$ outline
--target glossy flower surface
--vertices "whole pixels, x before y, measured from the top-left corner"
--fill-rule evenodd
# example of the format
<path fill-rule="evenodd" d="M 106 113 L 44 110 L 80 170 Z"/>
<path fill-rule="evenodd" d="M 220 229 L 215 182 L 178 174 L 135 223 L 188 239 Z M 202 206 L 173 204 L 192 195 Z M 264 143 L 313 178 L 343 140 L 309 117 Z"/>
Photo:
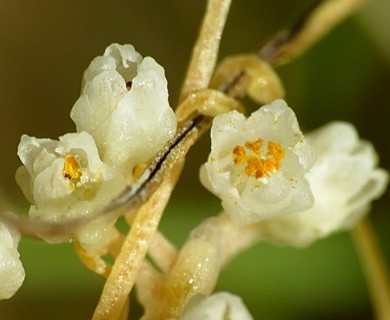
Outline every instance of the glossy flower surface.
<path fill-rule="evenodd" d="M 308 183 L 304 177 L 314 161 L 314 154 L 312 149 L 306 142 L 300 130 L 294 113 L 283 100 L 275 100 L 272 104 L 264 106 L 252 114 L 248 119 L 243 115 L 235 111 L 220 115 L 214 119 L 211 131 L 212 146 L 210 155 L 207 162 L 201 169 L 201 181 L 209 190 L 221 198 L 223 207 L 233 220 L 239 224 L 244 225 L 307 209 L 312 205 L 313 201 L 311 192 Z"/>
<path fill-rule="evenodd" d="M 127 176 L 131 176 L 133 168 L 138 164 L 146 162 L 176 133 L 176 117 L 169 105 L 168 98 L 167 82 L 164 73 L 164 69 L 151 57 L 142 58 L 132 45 L 111 44 L 105 51 L 103 56 L 99 56 L 94 59 L 84 73 L 82 91 L 71 112 L 71 117 L 77 127 L 77 132 L 86 131 L 93 137 L 99 150 L 102 161 L 118 168 Z"/>
<path fill-rule="evenodd" d="M 227 292 L 219 292 L 207 297 L 199 295 L 192 298 L 186 307 L 180 320 L 200 320 L 198 319 L 207 320 L 251 320 L 253 319 L 243 302 L 239 297 Z"/>
<path fill-rule="evenodd" d="M 59 138 L 59 141 L 47 139 L 39 139 L 23 135 L 18 150 L 18 154 L 23 164 L 16 173 L 16 179 L 23 192 L 32 205 L 29 212 L 31 218 L 42 219 L 47 221 L 62 222 L 90 215 L 101 209 L 125 187 L 125 180 L 122 174 L 116 169 L 106 164 L 101 161 L 94 140 L 87 132 L 67 134 Z M 78 237 L 81 243 L 87 245 L 91 245 L 100 241 L 102 237 L 102 232 L 107 226 L 103 225 L 89 230 L 88 226 L 79 231 Z M 57 239 L 53 237 L 45 240 L 54 241 L 63 241 L 64 239 Z"/>
<path fill-rule="evenodd" d="M 17 247 L 20 240 L 20 234 L 17 230 L 7 227 L 4 223 L 0 222 L 0 295 L 0 300 L 11 298 L 15 293 L 19 289 L 23 282 L 25 277 L 25 272 L 21 262 L 19 258 L 19 252 L 17 251 Z"/>
<path fill-rule="evenodd" d="M 314 206 L 308 210 L 270 221 L 264 223 L 266 233 L 271 240 L 294 245 L 306 245 L 335 231 L 347 229 L 355 225 L 370 209 L 372 200 L 376 199 L 383 194 L 388 183 L 388 172 L 378 167 L 378 157 L 371 143 L 360 139 L 356 130 L 351 124 L 340 122 L 333 122 L 307 135 L 307 141 L 315 148 L 317 160 L 307 175 L 315 200 Z"/>

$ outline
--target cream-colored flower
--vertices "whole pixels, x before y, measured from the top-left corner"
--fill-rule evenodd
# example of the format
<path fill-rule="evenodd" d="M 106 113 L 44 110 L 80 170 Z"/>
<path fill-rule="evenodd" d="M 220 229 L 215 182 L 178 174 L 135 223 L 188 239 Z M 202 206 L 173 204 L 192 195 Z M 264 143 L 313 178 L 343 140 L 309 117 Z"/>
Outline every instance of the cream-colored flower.
<path fill-rule="evenodd" d="M 77 127 L 78 132 L 85 131 L 91 134 L 97 144 L 102 161 L 119 168 L 125 176 L 130 176 L 135 165 L 146 162 L 152 156 L 176 133 L 176 117 L 168 102 L 167 82 L 164 73 L 164 69 L 151 57 L 142 58 L 132 45 L 111 44 L 105 51 L 104 55 L 96 57 L 91 63 L 84 73 L 82 91 L 71 112 L 71 116 Z"/>
<path fill-rule="evenodd" d="M 241 298 L 228 292 L 219 292 L 207 297 L 200 295 L 193 297 L 185 307 L 181 320 L 251 320 L 253 319 Z"/>
<path fill-rule="evenodd" d="M 87 132 L 65 134 L 58 141 L 47 139 L 39 139 L 23 135 L 18 148 L 18 154 L 23 164 L 16 173 L 16 179 L 24 194 L 31 204 L 29 215 L 33 218 L 56 222 L 62 222 L 77 218 L 85 217 L 101 209 L 125 187 L 125 178 L 118 170 L 100 160 L 97 148 L 92 137 Z M 86 246 L 93 245 L 101 241 L 105 230 L 108 226 L 104 224 L 97 225 L 93 223 L 79 231 L 78 236 L 81 243 Z M 53 236 L 45 240 L 52 241 L 63 241 L 67 239 L 57 238 Z"/>
<path fill-rule="evenodd" d="M 17 250 L 18 244 L 20 240 L 20 234 L 17 230 L 7 227 L 4 223 L 0 222 L 0 292 L 0 300 L 11 298 L 21 286 L 25 277 L 25 272 L 22 264 L 19 258 L 19 253 Z"/>
<path fill-rule="evenodd" d="M 304 177 L 314 161 L 314 155 L 312 149 L 306 142 L 300 130 L 295 114 L 283 100 L 276 100 L 272 104 L 262 107 L 247 119 L 241 114 L 235 111 L 220 115 L 214 119 L 211 131 L 212 146 L 210 155 L 207 162 L 201 169 L 201 181 L 208 189 L 222 199 L 222 206 L 234 221 L 242 225 L 253 223 L 283 215 L 304 210 L 312 206 L 313 200 L 308 183 Z"/>
<path fill-rule="evenodd" d="M 305 136 L 308 142 L 315 148 L 317 159 L 310 172 L 306 176 L 310 184 L 315 200 L 314 205 L 311 209 L 284 217 L 264 222 L 265 231 L 270 240 L 295 245 L 305 245 L 336 231 L 351 228 L 363 216 L 369 212 L 371 201 L 381 196 L 385 191 L 389 178 L 388 172 L 378 167 L 378 157 L 373 147 L 369 142 L 359 139 L 357 131 L 351 124 L 340 122 L 333 122 Z"/>

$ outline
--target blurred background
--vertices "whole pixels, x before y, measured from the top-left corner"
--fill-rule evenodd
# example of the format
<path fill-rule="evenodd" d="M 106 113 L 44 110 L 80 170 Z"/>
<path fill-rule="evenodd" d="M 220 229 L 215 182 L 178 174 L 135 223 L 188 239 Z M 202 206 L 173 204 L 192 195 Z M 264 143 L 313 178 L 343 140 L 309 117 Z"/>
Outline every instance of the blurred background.
<path fill-rule="evenodd" d="M 25 214 L 29 208 L 14 181 L 14 173 L 20 164 L 16 152 L 20 137 L 24 133 L 34 136 L 54 138 L 75 130 L 68 113 L 79 95 L 82 72 L 94 57 L 102 54 L 106 46 L 114 42 L 132 44 L 143 56 L 152 55 L 165 69 L 169 85 L 171 106 L 175 106 L 190 54 L 206 4 L 206 0 L 192 1 L 175 0 L 155 1 L 114 0 L 104 1 L 0 0 L 0 159 L 1 187 L 14 208 Z M 302 128 L 308 131 L 335 119 L 352 122 L 358 129 L 362 137 L 373 142 L 380 156 L 380 166 L 390 170 L 390 130 L 389 126 L 390 88 L 390 1 L 378 0 L 371 2 L 356 14 L 339 26 L 305 55 L 292 63 L 277 70 L 285 85 L 287 102 L 296 112 Z M 241 296 L 256 319 L 374 319 L 361 268 L 349 234 L 343 233 L 318 242 L 308 248 L 296 249 L 261 243 L 240 255 L 222 273 L 216 290 L 228 290 Z M 26 271 L 26 279 L 22 288 L 11 301 L 0 301 L 0 319 L 90 319 L 103 287 L 103 280 L 85 269 L 78 260 L 71 244 L 53 246 L 35 240 L 23 239 L 20 245 L 21 258 Z M 233 3 L 221 45 L 220 58 L 233 54 L 254 51 L 275 32 L 292 24 L 313 0 L 278 0 L 268 1 L 240 0 Z M 198 167 L 206 160 L 209 148 L 209 139 L 207 135 L 189 153 L 185 170 L 161 223 L 161 230 L 178 246 L 182 245 L 191 229 L 207 216 L 215 214 L 220 210 L 219 201 L 205 191 L 198 181 Z M 390 198 L 388 194 L 374 204 L 372 218 L 388 263 L 390 263 Z M 139 313 L 141 308 L 133 303 L 131 312 Z"/>

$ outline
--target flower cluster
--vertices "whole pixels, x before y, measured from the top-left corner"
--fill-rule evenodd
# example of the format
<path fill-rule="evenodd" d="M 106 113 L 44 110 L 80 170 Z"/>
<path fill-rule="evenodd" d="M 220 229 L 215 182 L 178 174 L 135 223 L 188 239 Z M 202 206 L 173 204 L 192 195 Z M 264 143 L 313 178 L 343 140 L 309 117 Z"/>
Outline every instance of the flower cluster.
<path fill-rule="evenodd" d="M 131 45 L 112 44 L 105 51 L 104 55 L 95 58 L 84 73 L 81 97 L 76 102 L 71 112 L 71 117 L 77 126 L 77 132 L 60 136 L 59 141 L 23 136 L 19 145 L 18 154 L 23 164 L 17 171 L 16 180 L 31 204 L 29 215 L 32 218 L 55 222 L 68 221 L 75 218 L 86 217 L 101 209 L 121 191 L 129 181 L 133 181 L 133 170 L 135 166 L 144 163 L 151 157 L 176 133 L 176 118 L 168 102 L 167 82 L 165 78 L 163 68 L 150 57 L 143 58 Z M 115 220 L 105 220 L 98 224 L 91 223 L 77 232 L 76 237 L 85 248 L 91 248 L 104 242 L 106 231 L 113 227 Z M 51 236 L 44 239 L 53 242 L 63 241 L 68 239 Z"/>
<path fill-rule="evenodd" d="M 282 99 L 262 107 L 247 118 L 236 110 L 215 117 L 211 131 L 212 146 L 208 161 L 201 167 L 200 176 L 202 184 L 222 200 L 222 205 L 229 217 L 223 218 L 237 228 L 223 227 L 221 218 L 210 219 L 194 231 L 176 259 L 172 259 L 173 267 L 159 281 L 158 292 L 168 296 L 174 289 L 184 297 L 171 297 L 176 304 L 175 315 L 179 316 L 184 308 L 181 319 L 253 319 L 239 298 L 227 293 L 218 293 L 208 297 L 200 295 L 210 293 L 223 263 L 231 253 L 224 243 L 237 238 L 242 230 L 249 230 L 241 243 L 229 244 L 237 249 L 260 237 L 280 243 L 295 245 L 305 245 L 336 231 L 350 228 L 369 210 L 371 202 L 383 193 L 389 180 L 388 173 L 378 167 L 378 158 L 372 145 L 359 139 L 357 132 L 351 125 L 344 123 L 333 123 L 303 137 L 294 113 Z M 81 96 L 72 108 L 71 117 L 77 128 L 76 132 L 63 135 L 58 140 L 40 139 L 24 135 L 19 145 L 18 156 L 23 164 L 16 173 L 16 180 L 31 205 L 29 212 L 30 218 L 54 222 L 64 222 L 83 217 L 89 217 L 103 208 L 134 180 L 134 168 L 145 163 L 159 151 L 176 132 L 177 119 L 168 102 L 167 82 L 162 68 L 150 57 L 143 58 L 132 46 L 113 44 L 106 49 L 103 56 L 95 58 L 84 73 Z M 12 296 L 24 280 L 24 272 L 17 250 L 20 235 L 0 222 L 0 300 Z M 98 221 L 92 221 L 78 230 L 74 235 L 62 236 L 54 235 L 42 237 L 49 242 L 60 242 L 76 239 L 85 251 L 100 258 L 114 232 L 116 216 L 108 216 Z M 171 306 L 166 299 L 141 290 L 144 300 Z M 235 237 L 226 237 L 229 232 Z"/>
<path fill-rule="evenodd" d="M 260 239 L 297 246 L 307 245 L 334 232 L 351 228 L 370 210 L 371 202 L 383 194 L 389 180 L 388 172 L 378 167 L 378 157 L 372 145 L 360 139 L 353 125 L 340 122 L 332 123 L 304 136 L 293 111 L 283 99 L 285 89 L 274 69 L 301 54 L 362 1 L 321 1 L 304 15 L 293 27 L 276 35 L 255 54 L 241 55 L 226 59 L 214 71 L 221 37 L 231 2 L 210 0 L 194 50 L 175 114 L 169 106 L 167 84 L 163 68 L 151 57 L 142 57 L 132 45 L 111 44 L 102 55 L 95 58 L 84 72 L 80 95 L 69 114 L 76 127 L 75 132 L 62 135 L 56 140 L 39 138 L 22 135 L 17 153 L 23 165 L 16 171 L 16 180 L 30 204 L 29 219 L 58 224 L 62 230 L 79 228 L 71 234 L 36 234 L 51 243 L 75 241 L 77 254 L 87 268 L 104 277 L 107 281 L 92 319 L 128 319 L 131 289 L 136 285 L 138 299 L 144 310 L 142 319 L 221 320 L 253 320 L 252 316 L 240 298 L 227 292 L 213 293 L 221 270 L 237 253 Z M 220 215 L 207 218 L 191 232 L 185 244 L 178 250 L 159 231 L 160 220 L 180 174 L 186 153 L 208 127 L 211 118 L 215 118 L 211 130 L 211 153 L 200 171 L 200 180 L 206 188 L 221 199 L 224 210 Z M 0 221 L 0 300 L 10 298 L 21 286 L 25 275 L 17 249 L 21 233 Z M 377 313 L 387 319 L 383 306 L 387 303 L 385 278 L 378 258 L 374 253 L 367 269 L 378 308 Z M 240 112 L 244 110 L 241 99 L 245 96 L 264 106 L 247 117 Z M 2 215 L 31 234 L 50 224 L 30 221 L 31 225 Z M 122 212 L 129 229 L 126 235 L 116 222 Z M 124 210 L 136 203 L 138 210 Z M 108 211 L 120 203 L 118 210 Z"/>

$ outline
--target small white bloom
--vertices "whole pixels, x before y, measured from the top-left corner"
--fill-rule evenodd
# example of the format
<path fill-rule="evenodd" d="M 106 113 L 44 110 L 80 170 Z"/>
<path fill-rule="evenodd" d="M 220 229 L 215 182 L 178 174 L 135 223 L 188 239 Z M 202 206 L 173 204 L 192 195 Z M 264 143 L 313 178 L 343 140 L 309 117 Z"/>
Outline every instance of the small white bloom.
<path fill-rule="evenodd" d="M 254 113 L 247 119 L 241 114 L 235 111 L 220 115 L 214 119 L 211 131 L 212 147 L 208 161 L 201 169 L 201 181 L 208 189 L 222 199 L 222 206 L 234 221 L 242 225 L 253 223 L 270 218 L 304 210 L 312 206 L 313 201 L 312 196 L 308 183 L 304 177 L 314 161 L 314 155 L 312 149 L 306 142 L 301 132 L 295 115 L 283 100 L 276 100 L 272 104 L 264 106 Z"/>
<path fill-rule="evenodd" d="M 359 139 L 356 129 L 349 123 L 335 122 L 323 127 L 306 136 L 307 140 L 315 149 L 317 156 L 317 160 L 310 172 L 306 176 L 310 184 L 315 200 L 314 205 L 311 209 L 284 217 L 264 222 L 265 232 L 271 240 L 296 245 L 305 245 L 336 231 L 350 228 L 369 211 L 372 200 L 381 196 L 385 191 L 388 181 L 388 172 L 377 167 L 378 157 L 373 147 L 369 142 Z"/>
<path fill-rule="evenodd" d="M 185 307 L 181 320 L 200 320 L 198 319 L 207 320 L 251 320 L 253 319 L 240 297 L 234 295 L 228 292 L 219 292 L 207 297 L 200 295 L 193 297 Z"/>
<path fill-rule="evenodd" d="M 66 221 L 88 215 L 101 209 L 125 187 L 125 178 L 118 170 L 102 162 L 99 157 L 98 151 L 92 137 L 87 132 L 65 134 L 58 141 L 47 139 L 39 139 L 23 135 L 18 148 L 18 154 L 23 164 L 16 173 L 16 180 L 26 197 L 32 204 L 29 211 L 30 217 L 56 222 Z M 101 241 L 106 225 L 98 226 L 90 223 L 90 227 L 83 228 L 78 235 L 80 242 L 86 245 L 92 245 Z M 47 241 L 63 241 L 66 239 L 51 238 Z"/>
<path fill-rule="evenodd" d="M 21 262 L 19 258 L 19 252 L 17 251 L 17 247 L 20 240 L 20 233 L 16 230 L 8 227 L 0 221 L 0 292 L 0 300 L 7 299 L 13 296 L 17 290 L 21 287 L 25 277 L 25 272 Z"/>
<path fill-rule="evenodd" d="M 125 176 L 131 175 L 134 166 L 145 162 L 157 152 L 176 132 L 176 117 L 168 102 L 167 82 L 164 73 L 164 69 L 151 57 L 142 58 L 132 45 L 111 44 L 105 51 L 104 55 L 96 57 L 91 63 L 84 73 L 82 91 L 71 112 L 71 117 L 77 127 L 78 132 L 85 131 L 91 134 L 95 141 L 103 161 L 120 169 Z"/>

